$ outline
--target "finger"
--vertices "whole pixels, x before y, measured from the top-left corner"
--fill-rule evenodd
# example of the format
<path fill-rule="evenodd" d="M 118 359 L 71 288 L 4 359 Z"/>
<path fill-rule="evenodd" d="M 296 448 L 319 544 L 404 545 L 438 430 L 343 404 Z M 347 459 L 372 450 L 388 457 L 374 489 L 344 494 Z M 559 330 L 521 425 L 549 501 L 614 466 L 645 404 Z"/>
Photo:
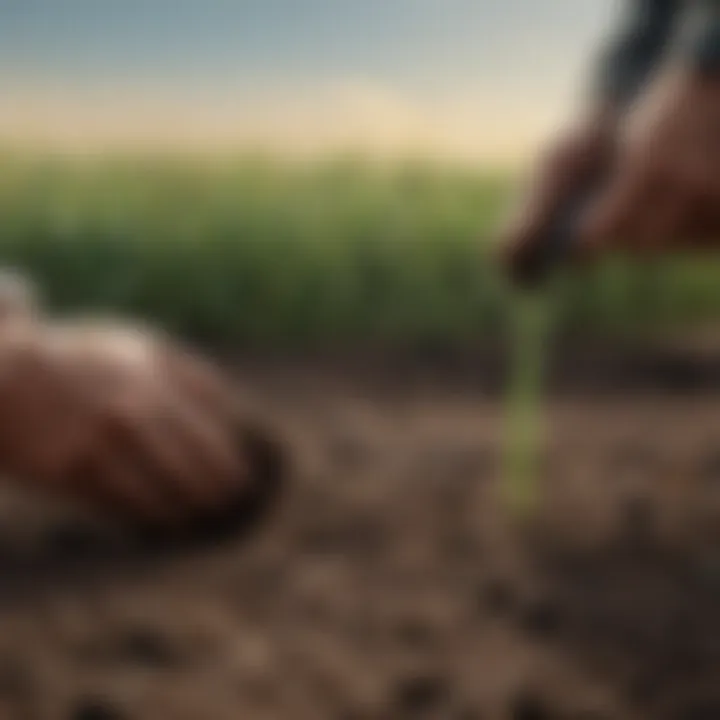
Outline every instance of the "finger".
<path fill-rule="evenodd" d="M 682 248 L 692 252 L 716 251 L 720 243 L 720 218 L 717 213 L 712 210 L 702 206 L 695 205 L 693 209 L 688 212 L 688 216 L 682 226 L 682 230 L 678 235 Z"/>
<path fill-rule="evenodd" d="M 516 226 L 511 235 L 503 241 L 499 260 L 505 272 L 511 281 L 519 286 L 530 286 L 540 279 L 546 266 L 547 252 L 547 239 L 554 230 L 557 214 L 544 212 L 522 219 L 523 224 Z"/>
<path fill-rule="evenodd" d="M 583 182 L 585 174 L 581 172 L 565 159 L 551 156 L 541 163 L 538 171 L 514 211 L 500 238 L 499 261 L 511 279 L 518 284 L 523 285 L 530 284 L 541 269 L 545 239 L 567 201 L 574 191 L 577 184 Z"/>
<path fill-rule="evenodd" d="M 702 250 L 716 248 L 720 242 L 720 189 L 708 183 L 697 188 L 694 194 L 682 227 L 682 234 L 678 238 L 685 248 L 692 250 Z"/>
<path fill-rule="evenodd" d="M 172 502 L 159 491 L 160 487 L 149 478 L 143 468 L 137 466 L 129 455 L 116 445 L 115 440 L 109 433 L 102 443 L 95 446 L 72 470 L 65 484 L 75 495 L 79 501 L 94 509 L 99 508 L 113 515 L 131 519 L 136 522 L 167 525 L 175 523 L 179 517 Z"/>
<path fill-rule="evenodd" d="M 586 209 L 581 215 L 576 226 L 576 242 L 574 247 L 578 257 L 582 259 L 596 256 L 602 253 L 618 249 L 631 250 L 636 247 L 636 238 L 632 235 L 639 230 L 643 215 L 647 214 L 652 205 L 654 189 L 646 177 L 635 172 L 624 172 L 614 178 L 610 183 Z"/>
<path fill-rule="evenodd" d="M 191 513 L 214 503 L 215 495 L 210 486 L 197 476 L 197 469 L 189 459 L 186 450 L 173 433 L 168 431 L 167 419 L 161 415 L 153 417 L 146 414 L 138 415 L 122 414 L 115 418 L 115 433 L 118 438 L 118 445 L 132 460 L 133 465 L 141 469 L 143 476 L 147 477 L 179 512 Z"/>
<path fill-rule="evenodd" d="M 208 496 L 215 494 L 218 503 L 231 494 L 236 494 L 238 490 L 247 484 L 249 471 L 247 459 L 239 446 L 234 443 L 234 422 L 208 414 L 205 409 L 194 406 L 183 400 L 176 399 L 167 418 L 167 432 L 174 436 L 174 441 L 184 450 L 188 466 L 193 468 L 197 481 L 206 483 Z"/>
<path fill-rule="evenodd" d="M 689 211 L 689 199 L 683 191 L 678 192 L 676 187 L 670 186 L 657 194 L 649 212 L 643 214 L 641 223 L 636 230 L 635 243 L 638 250 L 649 253 L 667 251 L 682 241 L 683 228 Z"/>

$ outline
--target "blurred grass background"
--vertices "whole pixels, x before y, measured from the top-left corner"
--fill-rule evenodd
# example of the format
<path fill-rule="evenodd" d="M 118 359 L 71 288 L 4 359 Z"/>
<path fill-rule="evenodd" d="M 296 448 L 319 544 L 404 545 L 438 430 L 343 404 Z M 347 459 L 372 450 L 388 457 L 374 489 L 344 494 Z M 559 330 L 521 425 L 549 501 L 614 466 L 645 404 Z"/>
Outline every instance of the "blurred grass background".
<path fill-rule="evenodd" d="M 512 177 L 430 162 L 379 163 L 348 157 L 302 164 L 249 156 L 221 162 L 165 157 L 70 158 L 21 156 L 5 153 L 0 181 L 0 239 L 3 263 L 29 270 L 43 285 L 50 302 L 59 309 L 98 308 L 143 316 L 195 340 L 221 347 L 309 347 L 364 344 L 387 346 L 472 345 L 497 337 L 506 319 L 507 293 L 491 260 L 493 231 L 512 194 Z M 706 258 L 640 266 L 618 261 L 562 283 L 560 329 L 581 334 L 636 333 L 687 321 L 703 321 L 720 316 L 720 262 Z"/>

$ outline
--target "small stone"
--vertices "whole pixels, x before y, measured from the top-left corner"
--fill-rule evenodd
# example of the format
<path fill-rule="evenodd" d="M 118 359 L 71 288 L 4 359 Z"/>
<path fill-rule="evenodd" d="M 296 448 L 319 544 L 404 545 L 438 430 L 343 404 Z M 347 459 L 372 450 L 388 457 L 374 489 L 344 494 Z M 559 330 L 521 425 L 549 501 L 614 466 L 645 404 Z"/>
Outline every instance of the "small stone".
<path fill-rule="evenodd" d="M 444 706 L 449 699 L 450 691 L 446 681 L 440 677 L 419 675 L 404 679 L 398 685 L 395 691 L 395 705 L 401 714 L 412 717 L 419 716 L 436 712 Z"/>
<path fill-rule="evenodd" d="M 562 610 L 557 604 L 550 599 L 542 599 L 530 604 L 524 611 L 521 620 L 521 624 L 526 633 L 533 638 L 542 639 L 549 639 L 557 635 L 562 628 L 564 618 Z"/>
<path fill-rule="evenodd" d="M 106 699 L 88 698 L 79 701 L 76 707 L 72 709 L 69 715 L 69 720 L 126 720 L 126 715 L 119 710 L 112 702 Z"/>
<path fill-rule="evenodd" d="M 510 712 L 510 718 L 513 720 L 551 720 L 552 716 L 545 704 L 537 697 L 532 694 L 523 692 L 514 698 Z"/>

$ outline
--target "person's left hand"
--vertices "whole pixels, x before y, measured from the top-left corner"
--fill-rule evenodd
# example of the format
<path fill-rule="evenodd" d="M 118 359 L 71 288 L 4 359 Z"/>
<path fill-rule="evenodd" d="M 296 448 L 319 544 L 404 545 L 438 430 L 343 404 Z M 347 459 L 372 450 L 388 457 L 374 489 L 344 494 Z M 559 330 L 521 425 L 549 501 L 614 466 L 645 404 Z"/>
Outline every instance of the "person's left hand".
<path fill-rule="evenodd" d="M 178 529 L 237 510 L 237 520 L 276 499 L 284 447 L 248 402 L 241 402 L 236 385 L 213 363 L 159 333 L 111 322 L 67 323 L 29 319 L 9 320 L 0 325 L 0 471 L 6 479 L 46 496 L 55 496 L 147 528 Z"/>

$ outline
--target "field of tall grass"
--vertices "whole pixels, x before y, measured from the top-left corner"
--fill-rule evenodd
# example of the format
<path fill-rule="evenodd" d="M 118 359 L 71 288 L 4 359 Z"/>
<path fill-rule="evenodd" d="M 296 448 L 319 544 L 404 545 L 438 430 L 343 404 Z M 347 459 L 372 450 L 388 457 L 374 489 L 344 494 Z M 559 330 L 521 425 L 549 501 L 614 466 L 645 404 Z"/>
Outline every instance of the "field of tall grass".
<path fill-rule="evenodd" d="M 371 343 L 411 346 L 416 343 L 473 344 L 496 335 L 506 319 L 507 294 L 490 259 L 493 230 L 514 186 L 509 178 L 463 168 L 412 162 L 388 166 L 349 157 L 302 165 L 249 157 L 218 163 L 175 158 L 104 158 L 77 160 L 7 156 L 0 177 L 0 242 L 2 263 L 27 269 L 43 283 L 49 301 L 58 308 L 101 308 L 142 315 L 196 340 L 232 347 L 294 346 Z M 561 321 L 566 329 L 584 333 L 636 332 L 668 323 L 720 317 L 720 262 L 704 259 L 643 266 L 617 262 L 562 283 Z"/>

